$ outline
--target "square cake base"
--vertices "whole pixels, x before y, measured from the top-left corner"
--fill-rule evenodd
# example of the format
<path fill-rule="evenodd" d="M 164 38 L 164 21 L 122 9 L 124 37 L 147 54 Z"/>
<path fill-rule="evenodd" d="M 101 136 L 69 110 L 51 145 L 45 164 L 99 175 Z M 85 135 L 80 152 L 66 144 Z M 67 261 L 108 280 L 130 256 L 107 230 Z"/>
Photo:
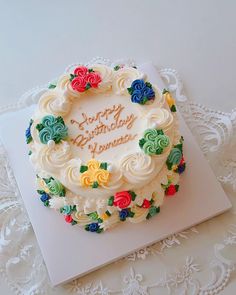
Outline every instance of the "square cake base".
<path fill-rule="evenodd" d="M 28 158 L 28 148 L 25 143 L 24 132 L 35 107 L 32 107 L 5 115 L 0 118 L 0 135 L 8 153 L 12 168 L 33 227 L 53 286 L 86 274 L 133 252 L 141 248 L 159 241 L 174 233 L 182 231 L 231 208 L 230 203 L 189 130 L 182 118 L 180 118 L 181 132 L 185 140 L 184 145 L 184 153 L 187 165 L 186 171 L 181 175 L 179 192 L 172 198 L 166 198 L 159 214 L 150 220 L 138 224 L 124 223 L 102 234 L 92 234 L 77 226 L 68 225 L 60 214 L 43 206 L 36 192 L 35 181 L 35 174 Z M 159 85 L 163 83 L 154 67 L 149 64 L 140 67 L 147 73 L 150 81 Z"/>

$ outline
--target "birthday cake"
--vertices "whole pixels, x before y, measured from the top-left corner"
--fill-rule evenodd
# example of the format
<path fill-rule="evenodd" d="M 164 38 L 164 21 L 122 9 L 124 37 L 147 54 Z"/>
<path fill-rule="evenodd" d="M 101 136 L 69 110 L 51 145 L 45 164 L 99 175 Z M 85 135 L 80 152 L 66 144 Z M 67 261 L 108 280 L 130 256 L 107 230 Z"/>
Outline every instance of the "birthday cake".
<path fill-rule="evenodd" d="M 138 223 L 151 218 L 159 213 L 165 197 L 173 196 L 179 190 L 179 176 L 185 169 L 185 162 L 183 156 L 183 138 L 180 134 L 176 112 L 175 100 L 167 89 L 159 89 L 157 85 L 150 83 L 147 75 L 136 68 L 117 64 L 114 68 L 105 65 L 95 64 L 87 66 L 78 65 L 69 73 L 64 74 L 44 92 L 39 101 L 25 134 L 29 150 L 29 156 L 36 173 L 37 191 L 39 198 L 45 206 L 56 210 L 61 213 L 67 223 L 84 227 L 86 231 L 100 233 L 121 222 Z"/>

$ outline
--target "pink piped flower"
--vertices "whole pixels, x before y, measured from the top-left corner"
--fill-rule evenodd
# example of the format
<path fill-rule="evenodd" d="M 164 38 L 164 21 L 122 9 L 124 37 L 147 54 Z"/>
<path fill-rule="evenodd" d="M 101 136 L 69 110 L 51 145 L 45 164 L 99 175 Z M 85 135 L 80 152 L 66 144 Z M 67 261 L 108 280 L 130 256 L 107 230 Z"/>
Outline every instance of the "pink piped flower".
<path fill-rule="evenodd" d="M 80 92 L 84 92 L 86 89 L 87 82 L 86 82 L 85 78 L 81 77 L 77 76 L 79 77 L 74 78 L 71 83 L 71 85 L 73 89 L 74 90 Z"/>
<path fill-rule="evenodd" d="M 85 78 L 86 82 L 89 83 L 92 88 L 97 88 L 99 83 L 102 81 L 100 80 L 102 80 L 100 75 L 96 72 L 91 72 L 87 74 Z"/>
<path fill-rule="evenodd" d="M 77 67 L 74 71 L 74 75 L 79 77 L 83 77 L 84 78 L 88 72 L 88 68 L 84 66 L 81 66 Z"/>

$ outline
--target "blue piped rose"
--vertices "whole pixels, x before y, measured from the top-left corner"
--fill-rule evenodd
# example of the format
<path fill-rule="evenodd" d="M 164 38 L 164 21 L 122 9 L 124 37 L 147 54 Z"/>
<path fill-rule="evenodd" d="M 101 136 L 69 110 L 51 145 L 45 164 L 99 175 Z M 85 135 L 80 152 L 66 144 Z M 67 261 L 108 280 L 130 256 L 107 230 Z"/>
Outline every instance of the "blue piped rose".
<path fill-rule="evenodd" d="M 29 123 L 29 125 L 25 132 L 26 142 L 28 145 L 32 140 L 31 129 L 32 123 L 33 125 L 33 120 L 31 119 Z"/>
<path fill-rule="evenodd" d="M 131 101 L 134 103 L 144 104 L 154 99 L 155 97 L 155 93 L 152 87 L 152 84 L 141 79 L 138 79 L 133 81 L 130 88 L 127 88 L 128 91 L 131 96 Z"/>
<path fill-rule="evenodd" d="M 85 225 L 85 230 L 91 232 L 101 233 L 103 230 L 103 229 L 99 227 L 99 223 L 94 223 L 96 222 Z"/>

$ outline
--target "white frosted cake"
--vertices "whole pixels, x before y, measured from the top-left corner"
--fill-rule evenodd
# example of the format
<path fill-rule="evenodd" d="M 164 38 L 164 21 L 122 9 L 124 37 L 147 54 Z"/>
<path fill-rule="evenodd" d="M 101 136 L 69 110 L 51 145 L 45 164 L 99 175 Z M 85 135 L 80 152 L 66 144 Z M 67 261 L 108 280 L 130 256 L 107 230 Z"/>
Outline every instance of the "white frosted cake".
<path fill-rule="evenodd" d="M 87 231 L 99 233 L 121 222 L 130 222 L 135 223 L 142 222 L 158 214 L 163 203 L 165 196 L 172 196 L 178 191 L 179 176 L 185 169 L 185 162 L 183 156 L 183 139 L 180 134 L 176 112 L 175 102 L 168 90 L 159 88 L 149 82 L 148 77 L 136 68 L 118 65 L 113 68 L 104 65 L 97 64 L 86 67 L 79 64 L 70 74 L 64 74 L 60 77 L 55 85 L 51 84 L 49 88 L 41 97 L 26 132 L 26 140 L 29 147 L 29 156 L 36 173 L 38 197 L 46 207 L 54 209 L 61 213 L 67 223 L 81 226 Z"/>

